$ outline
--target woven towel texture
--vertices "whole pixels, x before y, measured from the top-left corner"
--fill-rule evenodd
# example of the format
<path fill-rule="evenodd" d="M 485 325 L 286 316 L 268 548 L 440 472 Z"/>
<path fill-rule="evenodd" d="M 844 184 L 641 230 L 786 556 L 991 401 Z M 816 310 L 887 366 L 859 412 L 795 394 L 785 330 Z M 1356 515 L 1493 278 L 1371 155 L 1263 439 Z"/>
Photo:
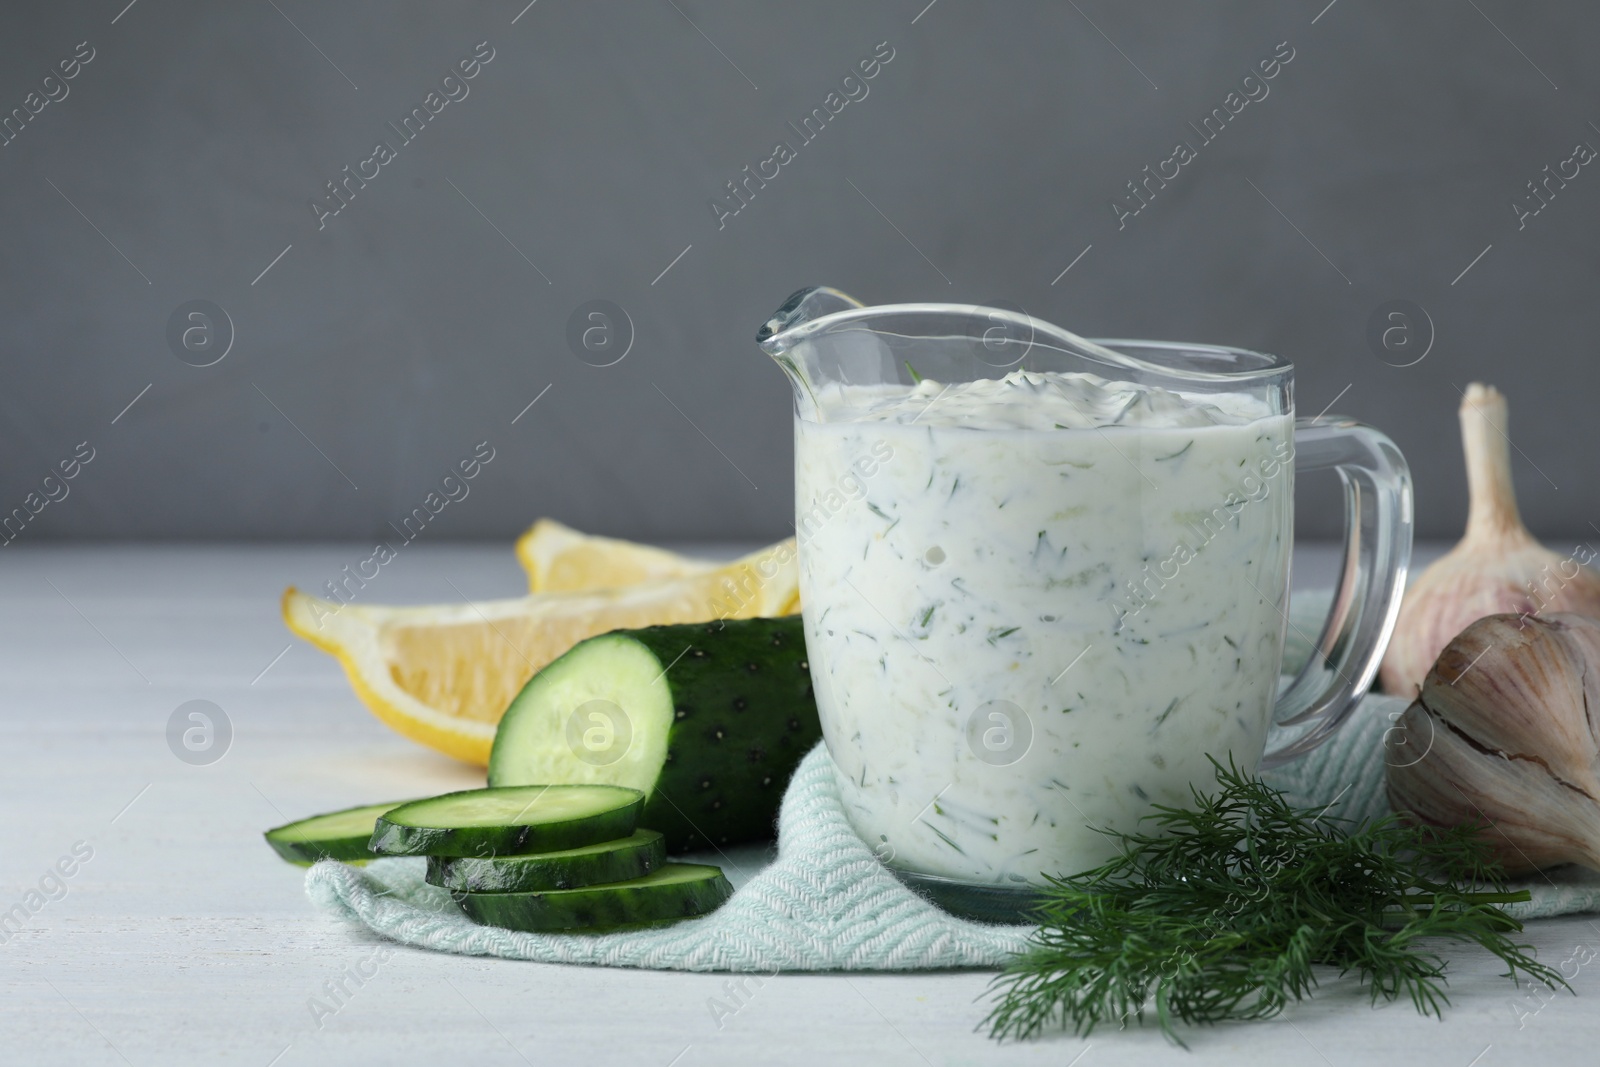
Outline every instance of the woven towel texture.
<path fill-rule="evenodd" d="M 363 869 L 325 860 L 306 875 L 306 892 L 318 906 L 398 942 L 447 952 L 525 960 L 673 970 L 742 972 L 996 968 L 1023 946 L 1029 928 L 977 924 L 947 915 L 897 881 L 857 837 L 844 818 L 825 748 L 819 744 L 801 763 L 786 792 L 779 815 L 777 858 L 749 877 L 726 904 L 710 916 L 661 928 L 602 935 L 541 935 L 477 926 L 460 913 L 444 891 L 424 883 L 422 859 L 378 859 Z M 1332 814 L 1358 822 L 1385 814 L 1383 735 L 1406 704 L 1391 697 L 1369 696 L 1332 740 L 1302 759 L 1262 777 L 1303 805 L 1333 804 Z M 1600 909 L 1600 876 L 1567 867 L 1520 883 L 1534 899 L 1509 909 L 1524 919 Z M 1307 651 L 1291 639 L 1285 666 L 1293 669 Z M 1306 598 L 1295 613 L 1316 607 L 1315 598 Z M 1316 632 L 1309 617 L 1301 630 Z M 707 861 L 735 865 L 714 855 Z"/>
<path fill-rule="evenodd" d="M 710 916 L 661 928 L 604 935 L 538 935 L 475 925 L 459 912 L 444 891 L 422 882 L 423 860 L 384 859 L 359 869 L 327 860 L 314 866 L 307 875 L 307 891 L 313 900 L 400 942 L 451 952 L 529 960 L 698 971 L 885 970 L 996 966 L 1023 944 L 1026 928 L 986 926 L 949 917 L 899 883 L 876 859 L 845 822 L 825 749 L 820 745 L 803 759 L 785 794 L 779 818 L 779 846 L 776 860 L 745 883 L 728 902 Z"/>

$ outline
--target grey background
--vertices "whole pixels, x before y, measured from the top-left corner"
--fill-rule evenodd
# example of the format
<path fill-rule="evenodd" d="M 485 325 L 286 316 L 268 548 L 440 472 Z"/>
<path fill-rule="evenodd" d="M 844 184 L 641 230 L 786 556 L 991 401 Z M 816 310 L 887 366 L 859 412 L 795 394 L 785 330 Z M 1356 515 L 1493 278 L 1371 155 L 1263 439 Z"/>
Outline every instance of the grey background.
<path fill-rule="evenodd" d="M 870 301 L 1004 299 L 1085 335 L 1178 338 L 1271 350 L 1295 360 L 1303 415 L 1329 405 L 1390 432 L 1414 466 L 1420 536 L 1455 537 L 1466 511 L 1455 418 L 1459 386 L 1489 379 L 1510 394 L 1522 508 L 1547 538 L 1586 536 L 1600 516 L 1594 497 L 1599 171 L 1589 166 L 1519 232 L 1510 199 L 1595 130 L 1600 11 L 1571 3 L 1233 3 L 712 2 L 364 3 L 98 1 L 8 6 L 0 50 L 0 112 L 18 106 L 51 67 L 88 39 L 97 56 L 0 154 L 0 509 L 10 510 L 85 439 L 97 458 L 18 538 L 330 539 L 380 537 L 484 438 L 497 456 L 429 538 L 506 538 L 543 513 L 592 531 L 656 540 L 777 538 L 788 531 L 792 490 L 788 387 L 751 340 L 769 311 L 802 284 L 831 283 Z M 886 39 L 896 57 L 797 159 L 720 231 L 706 203 Z M 1197 160 L 1120 232 L 1107 204 L 1143 166 L 1157 161 L 1283 40 L 1296 57 Z M 320 233 L 308 205 L 483 40 L 496 50 L 461 102 L 451 104 Z M 168 314 L 197 297 L 223 305 L 237 329 L 229 356 L 206 369 L 180 363 L 165 343 Z M 1364 340 L 1369 312 L 1394 297 L 1422 303 L 1438 336 L 1420 365 L 1386 366 Z M 637 330 L 628 358 L 604 369 L 578 360 L 564 339 L 573 308 L 597 297 L 622 305 Z M 1336 535 L 1339 503 L 1324 475 L 1304 480 L 1301 535 Z"/>

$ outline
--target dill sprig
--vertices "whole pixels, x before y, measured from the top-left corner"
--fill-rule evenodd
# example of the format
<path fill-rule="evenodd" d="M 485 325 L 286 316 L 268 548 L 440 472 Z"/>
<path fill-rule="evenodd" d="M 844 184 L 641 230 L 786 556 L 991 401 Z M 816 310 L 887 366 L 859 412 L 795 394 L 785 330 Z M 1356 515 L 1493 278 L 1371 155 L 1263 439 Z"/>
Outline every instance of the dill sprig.
<path fill-rule="evenodd" d="M 1520 973 L 1549 986 L 1571 989 L 1557 971 L 1534 960 L 1531 948 L 1508 937 L 1523 927 L 1497 905 L 1528 900 L 1527 891 L 1508 892 L 1503 874 L 1473 826 L 1443 829 L 1408 824 L 1393 815 L 1352 829 L 1322 808 L 1297 809 L 1267 784 L 1214 761 L 1219 789 L 1209 796 L 1192 787 L 1193 810 L 1156 806 L 1153 833 L 1119 834 L 1122 856 L 1083 874 L 1050 880 L 1030 945 L 993 983 L 1002 996 L 984 1023 L 996 1038 L 1029 1038 L 1048 1026 L 1067 1025 L 1085 1037 L 1101 1022 L 1142 1022 L 1150 1009 L 1169 1038 L 1182 1045 L 1174 1025 L 1270 1018 L 1314 991 L 1317 964 L 1356 974 L 1370 987 L 1374 1003 L 1407 995 L 1421 1014 L 1442 1017 L 1445 963 L 1426 946 L 1431 938 L 1476 943 L 1502 959 L 1512 980 Z"/>

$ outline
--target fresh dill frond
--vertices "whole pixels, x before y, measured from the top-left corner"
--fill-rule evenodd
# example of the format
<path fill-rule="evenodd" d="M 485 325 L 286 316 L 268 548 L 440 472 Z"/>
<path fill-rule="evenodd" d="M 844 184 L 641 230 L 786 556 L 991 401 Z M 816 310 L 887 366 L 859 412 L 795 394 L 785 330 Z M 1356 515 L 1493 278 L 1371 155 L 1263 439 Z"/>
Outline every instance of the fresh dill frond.
<path fill-rule="evenodd" d="M 1269 1018 L 1315 991 L 1317 964 L 1360 976 L 1376 1002 L 1408 996 L 1421 1014 L 1442 1017 L 1445 962 L 1428 944 L 1433 938 L 1478 944 L 1501 959 L 1514 982 L 1519 973 L 1553 988 L 1571 988 L 1557 971 L 1537 962 L 1530 947 L 1511 939 L 1523 926 L 1497 906 L 1529 899 L 1527 891 L 1508 892 L 1503 874 L 1474 827 L 1443 829 L 1408 824 L 1393 815 L 1354 828 L 1327 814 L 1328 808 L 1298 809 L 1265 783 L 1213 759 L 1219 789 L 1211 795 L 1192 787 L 1193 809 L 1156 806 L 1150 833 L 1112 834 L 1123 845 L 1120 857 L 1082 874 L 1050 880 L 1029 947 L 993 982 L 1000 999 L 983 1023 L 996 1039 L 1028 1039 L 1047 1027 L 1067 1026 L 1084 1037 L 1102 1023 L 1142 1022 L 1150 1011 L 1169 1038 L 1182 1045 L 1174 1026 Z"/>

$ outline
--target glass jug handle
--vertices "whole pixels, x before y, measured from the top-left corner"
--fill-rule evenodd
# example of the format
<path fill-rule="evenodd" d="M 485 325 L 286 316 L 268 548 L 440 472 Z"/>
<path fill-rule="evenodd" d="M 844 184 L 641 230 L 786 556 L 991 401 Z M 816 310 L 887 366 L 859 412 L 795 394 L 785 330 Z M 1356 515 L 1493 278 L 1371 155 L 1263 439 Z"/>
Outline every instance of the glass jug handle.
<path fill-rule="evenodd" d="M 1379 431 L 1348 419 L 1324 416 L 1297 420 L 1295 432 L 1295 470 L 1336 469 L 1345 489 L 1345 532 L 1341 573 L 1324 627 L 1313 644 L 1312 658 L 1275 702 L 1274 726 L 1292 729 L 1291 740 L 1265 753 L 1261 766 L 1266 769 L 1293 760 L 1321 744 L 1346 720 L 1372 684 L 1396 621 L 1409 565 L 1413 530 L 1412 493 L 1408 464 L 1393 442 Z"/>

